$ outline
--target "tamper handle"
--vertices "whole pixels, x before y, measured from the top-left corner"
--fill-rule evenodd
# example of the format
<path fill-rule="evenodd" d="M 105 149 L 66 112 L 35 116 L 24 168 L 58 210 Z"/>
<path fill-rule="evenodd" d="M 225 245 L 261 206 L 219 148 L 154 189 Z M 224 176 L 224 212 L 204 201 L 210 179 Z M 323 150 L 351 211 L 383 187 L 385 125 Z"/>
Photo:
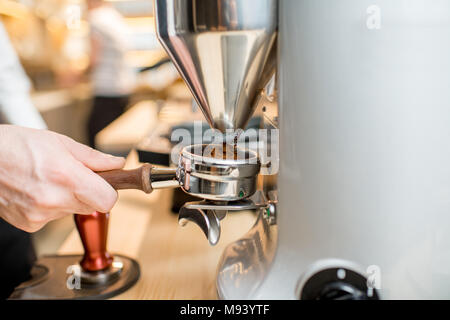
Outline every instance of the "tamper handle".
<path fill-rule="evenodd" d="M 151 183 L 151 178 L 152 164 L 145 164 L 140 167 L 136 169 L 130 170 L 125 170 L 121 169 L 102 172 L 97 172 L 97 174 L 107 181 L 115 190 L 134 189 L 143 191 L 146 193 L 151 193 L 153 190 Z"/>
<path fill-rule="evenodd" d="M 80 264 L 83 270 L 89 272 L 94 272 L 104 270 L 111 266 L 113 261 L 113 256 L 107 252 L 107 239 L 109 218 L 110 214 L 106 213 L 95 212 L 90 215 L 85 215 L 75 214 L 74 217 L 77 229 L 79 233 L 84 249 L 84 254 Z"/>

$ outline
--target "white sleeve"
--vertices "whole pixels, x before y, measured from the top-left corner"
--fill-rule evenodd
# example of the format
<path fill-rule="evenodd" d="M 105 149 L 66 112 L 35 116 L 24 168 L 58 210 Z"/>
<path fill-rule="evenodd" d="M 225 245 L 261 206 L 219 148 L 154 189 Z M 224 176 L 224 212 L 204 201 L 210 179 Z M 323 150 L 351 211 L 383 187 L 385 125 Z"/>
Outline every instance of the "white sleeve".
<path fill-rule="evenodd" d="M 39 129 L 46 129 L 46 124 L 32 102 L 29 93 L 31 87 L 30 82 L 24 71 L 16 54 L 9 40 L 9 38 L 3 25 L 0 20 L 0 121 L 11 124 Z"/>

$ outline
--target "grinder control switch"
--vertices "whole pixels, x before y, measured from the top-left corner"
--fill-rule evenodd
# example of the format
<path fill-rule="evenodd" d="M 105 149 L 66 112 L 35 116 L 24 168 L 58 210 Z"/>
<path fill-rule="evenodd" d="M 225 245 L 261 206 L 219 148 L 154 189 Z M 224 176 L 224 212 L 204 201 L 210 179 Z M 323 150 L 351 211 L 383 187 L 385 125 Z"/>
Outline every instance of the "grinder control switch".
<path fill-rule="evenodd" d="M 352 270 L 337 267 L 335 268 L 330 268 L 319 271 L 308 278 L 301 289 L 299 298 L 303 300 L 378 300 L 379 298 L 376 289 L 370 288 L 367 285 L 367 278 L 364 276 Z"/>

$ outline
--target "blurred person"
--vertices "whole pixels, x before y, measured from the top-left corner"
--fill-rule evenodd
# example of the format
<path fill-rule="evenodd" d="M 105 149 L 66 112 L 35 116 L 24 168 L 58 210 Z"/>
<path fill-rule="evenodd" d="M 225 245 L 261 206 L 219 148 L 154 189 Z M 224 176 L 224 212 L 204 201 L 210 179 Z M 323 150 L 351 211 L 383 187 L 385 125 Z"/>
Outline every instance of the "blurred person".
<path fill-rule="evenodd" d="M 11 44 L 7 33 L 3 25 L 0 20 L 0 123 L 7 123 L 39 129 L 46 129 L 46 125 L 40 114 L 33 104 L 30 97 L 29 92 L 31 88 L 31 84 L 23 69 L 15 52 Z"/>
<path fill-rule="evenodd" d="M 128 29 L 124 19 L 118 11 L 111 5 L 101 0 L 87 0 L 89 15 L 91 46 L 91 78 L 93 86 L 93 108 L 88 123 L 88 135 L 90 146 L 95 148 L 95 138 L 96 134 L 120 116 L 125 110 L 129 102 L 129 97 L 134 88 L 136 77 L 135 73 L 131 67 L 127 65 L 125 55 L 129 47 L 128 39 L 129 35 Z"/>
<path fill-rule="evenodd" d="M 122 168 L 125 160 L 100 153 L 65 136 L 45 130 L 46 126 L 40 115 L 33 105 L 29 96 L 30 84 L 28 80 L 3 26 L 0 21 L 0 120 L 0 164 L 0 298 L 7 298 L 16 286 L 29 278 L 31 269 L 36 257 L 29 232 L 37 231 L 50 221 L 73 213 L 90 214 L 95 211 L 108 212 L 117 200 L 117 192 L 93 171 L 103 171 Z"/>

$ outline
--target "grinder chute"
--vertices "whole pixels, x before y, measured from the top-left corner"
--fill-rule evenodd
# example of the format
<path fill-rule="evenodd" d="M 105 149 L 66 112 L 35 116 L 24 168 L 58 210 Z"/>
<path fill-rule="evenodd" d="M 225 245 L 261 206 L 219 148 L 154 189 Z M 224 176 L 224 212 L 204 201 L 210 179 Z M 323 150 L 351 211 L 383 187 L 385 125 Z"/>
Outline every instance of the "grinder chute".
<path fill-rule="evenodd" d="M 257 97 L 274 72 L 276 63 L 274 46 L 277 29 L 277 1 L 273 0 L 155 0 L 155 12 L 158 38 L 187 84 L 211 127 L 224 133 L 228 130 L 234 131 L 244 128 L 254 111 Z"/>

